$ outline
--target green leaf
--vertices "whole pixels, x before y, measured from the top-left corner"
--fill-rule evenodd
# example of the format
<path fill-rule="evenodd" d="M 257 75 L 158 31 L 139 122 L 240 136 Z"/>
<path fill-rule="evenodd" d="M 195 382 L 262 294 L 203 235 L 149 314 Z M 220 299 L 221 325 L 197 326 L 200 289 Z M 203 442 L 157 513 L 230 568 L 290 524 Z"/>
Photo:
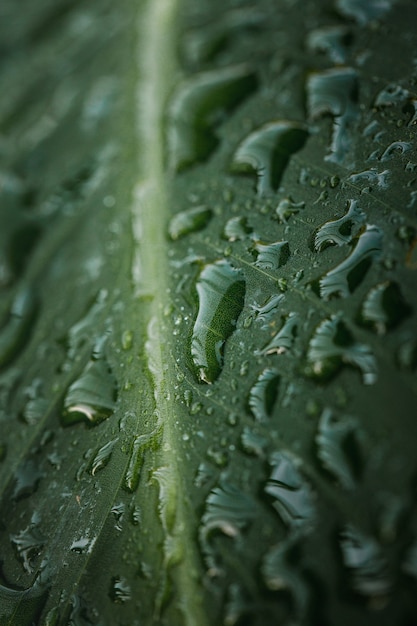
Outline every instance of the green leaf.
<path fill-rule="evenodd" d="M 417 608 L 414 589 L 417 575 L 415 476 L 417 335 L 416 254 L 416 5 L 409 0 L 333 0 L 253 3 L 233 0 L 147 0 L 140 2 L 41 0 L 35 3 L 4 0 L 0 10 L 0 292 L 0 626 L 156 625 L 161 626 L 284 626 L 414 624 Z"/>

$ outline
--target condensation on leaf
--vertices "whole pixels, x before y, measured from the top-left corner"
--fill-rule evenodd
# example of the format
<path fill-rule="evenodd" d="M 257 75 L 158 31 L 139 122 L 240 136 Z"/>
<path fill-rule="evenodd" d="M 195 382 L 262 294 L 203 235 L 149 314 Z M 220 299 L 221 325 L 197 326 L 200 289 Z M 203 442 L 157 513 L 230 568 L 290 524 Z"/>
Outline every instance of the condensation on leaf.
<path fill-rule="evenodd" d="M 261 350 L 257 351 L 257 354 L 265 356 L 266 355 L 271 355 L 275 354 L 279 355 L 283 354 L 292 349 L 295 338 L 297 334 L 300 318 L 297 313 L 292 312 L 285 317 L 281 328 L 265 346 Z"/>
<path fill-rule="evenodd" d="M 366 218 L 366 214 L 358 205 L 357 200 L 349 200 L 347 211 L 341 218 L 325 222 L 317 231 L 314 238 L 314 247 L 316 251 L 320 251 L 331 245 L 341 246 L 351 243 L 352 239 L 358 235 L 360 229 L 364 223 Z"/>
<path fill-rule="evenodd" d="M 251 389 L 249 394 L 248 405 L 252 414 L 257 421 L 262 422 L 271 417 L 274 407 L 277 398 L 280 378 L 279 372 L 275 369 L 271 368 L 267 368 L 260 374 Z"/>

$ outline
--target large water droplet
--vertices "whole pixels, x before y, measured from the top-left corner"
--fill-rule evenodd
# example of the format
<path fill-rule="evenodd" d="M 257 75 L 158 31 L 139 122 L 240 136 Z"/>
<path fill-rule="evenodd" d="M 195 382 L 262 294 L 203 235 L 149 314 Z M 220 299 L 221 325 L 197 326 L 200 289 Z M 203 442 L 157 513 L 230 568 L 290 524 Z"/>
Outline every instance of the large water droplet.
<path fill-rule="evenodd" d="M 175 92 L 168 108 L 168 123 L 167 138 L 170 167 L 177 171 L 182 170 L 200 161 L 206 160 L 218 145 L 218 140 L 215 134 L 215 129 L 222 121 L 227 113 L 231 111 L 245 98 L 256 89 L 257 83 L 256 77 L 250 68 L 246 64 L 197 74 L 184 81 Z"/>
<path fill-rule="evenodd" d="M 272 471 L 264 489 L 266 493 L 273 498 L 272 504 L 285 524 L 291 528 L 298 528 L 310 525 L 315 516 L 315 508 L 313 494 L 310 486 L 302 476 L 297 466 L 298 464 L 296 458 L 289 453 L 285 452 L 276 452 L 271 455 L 270 463 L 272 467 Z"/>
<path fill-rule="evenodd" d="M 200 274 L 196 286 L 199 299 L 199 308 L 197 317 L 194 325 L 191 342 L 191 355 L 197 377 L 201 382 L 212 383 L 218 377 L 222 369 L 224 347 L 228 338 L 235 329 L 237 320 L 243 308 L 245 295 L 245 282 L 242 272 L 233 268 L 227 261 L 219 261 L 205 267 Z"/>
<path fill-rule="evenodd" d="M 354 185 L 356 185 L 364 183 L 368 183 L 369 185 L 376 185 L 379 189 L 383 190 L 388 188 L 389 184 L 390 170 L 385 170 L 382 172 L 378 172 L 375 167 L 370 169 L 350 175 L 347 180 Z M 362 192 L 367 189 L 368 191 L 373 188 L 370 186 L 363 189 Z"/>
<path fill-rule="evenodd" d="M 94 361 L 90 361 L 85 368 L 77 380 L 71 384 L 65 396 L 63 409 L 61 417 L 61 421 L 64 426 L 71 425 L 82 421 L 91 426 L 96 425 L 106 419 L 113 413 L 116 406 L 117 392 L 117 387 L 115 379 L 111 371 L 104 358 Z"/>
<path fill-rule="evenodd" d="M 146 451 L 156 446 L 158 441 L 157 430 L 151 433 L 138 436 L 133 440 L 133 446 L 131 454 L 125 476 L 124 483 L 125 488 L 130 492 L 134 492 L 138 486 L 145 455 Z"/>
<path fill-rule="evenodd" d="M 369 346 L 355 342 L 354 337 L 338 314 L 326 319 L 319 325 L 310 341 L 307 356 L 308 366 L 306 374 L 321 381 L 326 381 L 336 374 L 343 365 L 350 365 L 359 368 L 362 374 L 364 384 L 375 384 L 377 376 L 377 366 L 374 354 Z"/>
<path fill-rule="evenodd" d="M 278 371 L 274 369 L 265 369 L 259 376 L 257 380 L 250 390 L 248 402 L 249 408 L 255 419 L 262 422 L 269 418 L 273 411 L 277 396 L 280 377 Z"/>
<path fill-rule="evenodd" d="M 224 229 L 223 236 L 227 239 L 232 242 L 239 240 L 243 240 L 247 238 L 247 236 L 253 232 L 253 229 L 247 225 L 247 219 L 244 217 L 240 217 L 236 216 L 229 219 L 226 224 Z"/>
<path fill-rule="evenodd" d="M 90 471 L 93 476 L 97 474 L 97 472 L 104 468 L 108 463 L 111 457 L 114 447 L 118 440 L 117 438 L 104 445 L 98 450 L 93 459 L 90 467 Z"/>
<path fill-rule="evenodd" d="M 318 450 L 318 456 L 325 469 L 336 478 L 339 483 L 346 489 L 350 490 L 354 489 L 362 470 L 362 457 L 360 447 L 359 426 L 357 420 L 351 417 L 345 417 L 339 418 L 329 409 L 325 409 L 321 416 L 316 437 L 316 441 Z"/>
<path fill-rule="evenodd" d="M 265 124 L 247 136 L 238 147 L 233 156 L 231 167 L 232 172 L 254 176 L 257 181 L 257 189 L 259 194 L 275 191 L 279 188 L 280 182 L 292 154 L 298 151 L 303 147 L 308 135 L 306 128 L 301 123 L 285 120 L 279 120 Z"/>
<path fill-rule="evenodd" d="M 333 297 L 348 297 L 357 287 L 362 282 L 374 259 L 381 257 L 382 247 L 382 232 L 377 226 L 371 225 L 367 225 L 365 229 L 359 236 L 353 249 L 350 255 L 337 266 L 322 277 L 319 281 L 319 289 L 321 297 L 327 300 Z"/>
<path fill-rule="evenodd" d="M 376 97 L 374 102 L 374 106 L 379 108 L 401 104 L 406 101 L 409 97 L 409 91 L 397 84 L 392 84 L 392 83 L 383 87 Z"/>
<path fill-rule="evenodd" d="M 404 299 L 398 284 L 390 281 L 386 281 L 377 285 L 370 290 L 364 300 L 360 314 L 360 319 L 363 324 L 370 327 L 379 334 L 385 334 L 389 329 L 393 328 L 411 314 L 411 309 L 407 304 Z"/>
<path fill-rule="evenodd" d="M 119 576 L 112 578 L 110 591 L 109 595 L 113 602 L 117 604 L 124 604 L 131 599 L 131 588 L 126 578 Z"/>
<path fill-rule="evenodd" d="M 277 309 L 279 308 L 279 306 L 284 298 L 284 294 L 275 294 L 277 295 L 270 296 L 264 305 L 260 306 L 256 304 L 251 306 L 251 308 L 254 312 L 257 320 L 259 320 L 263 322 L 262 328 L 268 328 L 269 322 L 275 318 Z"/>
<path fill-rule="evenodd" d="M 314 240 L 314 247 L 316 251 L 320 251 L 331 245 L 341 246 L 350 243 L 354 237 L 358 234 L 360 228 L 366 219 L 366 215 L 358 205 L 357 201 L 353 200 L 348 200 L 348 211 L 341 218 L 325 222 L 316 232 Z"/>
<path fill-rule="evenodd" d="M 39 555 L 46 541 L 46 538 L 35 523 L 31 523 L 28 527 L 17 534 L 10 537 L 12 543 L 17 553 L 18 557 L 21 561 L 26 572 L 33 573 L 35 567 L 34 563 Z"/>
<path fill-rule="evenodd" d="M 314 120 L 324 115 L 334 116 L 332 139 L 329 153 L 325 159 L 340 164 L 344 164 L 351 150 L 351 130 L 358 117 L 357 95 L 358 89 L 358 73 L 352 68 L 346 67 L 344 68 L 331 69 L 311 74 L 307 80 L 307 105 L 310 118 Z"/>
<path fill-rule="evenodd" d="M 15 482 L 12 497 L 15 500 L 19 500 L 27 497 L 35 492 L 41 479 L 45 476 L 34 460 L 29 459 L 22 462 L 18 467 L 15 474 Z"/>
<path fill-rule="evenodd" d="M 180 212 L 173 217 L 169 223 L 168 232 L 171 239 L 176 240 L 188 234 L 201 230 L 207 225 L 213 214 L 211 209 L 205 206 L 198 206 Z"/>

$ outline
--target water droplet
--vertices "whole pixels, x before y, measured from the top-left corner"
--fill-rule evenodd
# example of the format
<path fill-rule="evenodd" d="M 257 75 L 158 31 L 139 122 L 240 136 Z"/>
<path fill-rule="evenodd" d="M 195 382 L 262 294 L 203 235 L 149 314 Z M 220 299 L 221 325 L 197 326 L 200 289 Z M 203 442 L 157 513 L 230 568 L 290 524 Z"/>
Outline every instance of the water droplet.
<path fill-rule="evenodd" d="M 278 120 L 266 124 L 249 134 L 241 143 L 235 152 L 232 160 L 231 169 L 233 173 L 255 176 L 257 183 L 257 190 L 259 194 L 263 194 L 275 191 L 279 188 L 280 182 L 292 154 L 300 150 L 303 146 L 308 136 L 308 132 L 302 124 L 285 120 Z"/>
<path fill-rule="evenodd" d="M 397 358 L 399 366 L 403 369 L 407 369 L 413 371 L 417 368 L 417 342 L 415 338 L 410 338 L 401 345 L 398 351 Z"/>
<path fill-rule="evenodd" d="M 112 578 L 110 592 L 109 594 L 112 601 L 117 604 L 124 604 L 130 600 L 131 600 L 131 588 L 126 578 L 119 576 Z"/>
<path fill-rule="evenodd" d="M 86 552 L 90 553 L 95 542 L 95 540 L 88 537 L 83 537 L 71 543 L 70 549 L 73 553 L 82 554 Z"/>
<path fill-rule="evenodd" d="M 109 417 L 113 412 L 116 406 L 117 392 L 117 386 L 113 375 L 109 367 L 104 359 L 100 359 L 95 361 L 90 361 L 85 368 L 78 379 L 71 384 L 65 396 L 63 411 L 61 417 L 61 421 L 64 426 L 71 425 L 82 421 L 91 426 L 98 424 Z"/>
<path fill-rule="evenodd" d="M 272 505 L 276 510 L 285 524 L 291 528 L 298 528 L 310 525 L 315 516 L 315 510 L 313 494 L 310 486 L 302 476 L 298 468 L 298 463 L 295 457 L 289 453 L 285 452 L 274 452 L 270 459 L 270 463 L 272 470 L 269 478 L 264 489 L 267 494 L 273 498 Z"/>
<path fill-rule="evenodd" d="M 389 184 L 389 180 L 390 174 L 389 170 L 385 170 L 380 173 L 374 168 L 372 168 L 355 174 L 353 174 L 348 177 L 348 181 L 355 185 L 363 183 L 363 182 L 368 183 L 371 185 L 376 185 L 379 189 L 383 190 L 388 188 Z M 367 189 L 372 189 L 370 187 L 366 188 Z M 362 192 L 365 190 L 363 188 Z"/>
<path fill-rule="evenodd" d="M 297 332 L 299 321 L 299 315 L 296 313 L 291 313 L 285 317 L 281 328 L 267 344 L 261 350 L 256 352 L 257 355 L 261 355 L 263 356 L 275 354 L 283 354 L 292 348 Z"/>
<path fill-rule="evenodd" d="M 133 331 L 129 330 L 125 330 L 122 335 L 122 346 L 123 350 L 127 350 L 126 351 L 131 349 L 133 344 Z"/>
<path fill-rule="evenodd" d="M 348 211 L 339 219 L 329 221 L 320 226 L 315 235 L 314 242 L 314 247 L 317 252 L 323 250 L 330 245 L 335 245 L 339 246 L 351 243 L 352 239 L 357 235 L 367 216 L 358 205 L 357 201 L 353 200 L 348 200 Z"/>
<path fill-rule="evenodd" d="M 126 489 L 132 493 L 137 489 L 146 451 L 156 446 L 157 438 L 157 431 L 152 432 L 154 433 L 137 436 L 134 440 L 131 454 L 125 476 L 124 483 Z"/>
<path fill-rule="evenodd" d="M 17 357 L 26 344 L 28 340 L 35 321 L 38 306 L 35 291 L 29 287 L 23 287 L 17 294 L 12 304 L 10 311 L 8 320 L 0 331 L 0 368 L 8 365 L 11 361 Z"/>
<path fill-rule="evenodd" d="M 409 94 L 408 90 L 404 89 L 399 85 L 394 84 L 390 84 L 383 87 L 376 97 L 374 102 L 374 106 L 378 108 L 383 107 L 391 106 L 401 104 L 409 98 Z"/>
<path fill-rule="evenodd" d="M 251 227 L 247 225 L 247 217 L 233 217 L 228 220 L 225 226 L 223 233 L 224 238 L 232 242 L 239 240 L 243 240 L 247 238 L 253 231 Z"/>
<path fill-rule="evenodd" d="M 277 396 L 280 378 L 278 370 L 272 369 L 265 369 L 259 376 L 257 380 L 250 390 L 248 402 L 249 408 L 255 419 L 261 422 L 266 420 L 271 417 Z"/>
<path fill-rule="evenodd" d="M 280 200 L 275 212 L 277 217 L 278 221 L 282 223 L 286 223 L 291 216 L 298 213 L 301 210 L 305 208 L 305 202 L 303 201 L 297 203 L 292 200 L 291 197 L 287 197 Z"/>
<path fill-rule="evenodd" d="M 351 585 L 354 591 L 363 596 L 370 597 L 385 596 L 391 589 L 392 583 L 391 578 L 388 572 L 387 562 L 382 553 L 381 548 L 375 540 L 352 526 L 348 525 L 342 532 L 340 541 L 342 552 L 344 565 L 349 570 Z"/>
<path fill-rule="evenodd" d="M 406 153 L 413 148 L 410 142 L 399 141 L 395 141 L 390 144 L 385 150 L 381 156 L 379 161 L 384 162 L 390 160 L 394 158 L 398 155 L 402 155 Z"/>
<path fill-rule="evenodd" d="M 102 469 L 107 465 L 111 457 L 114 447 L 118 440 L 117 437 L 103 446 L 98 450 L 93 459 L 91 463 L 90 470 L 91 474 L 94 476 Z"/>
<path fill-rule="evenodd" d="M 357 420 L 351 417 L 346 417 L 338 418 L 331 409 L 325 408 L 321 416 L 316 437 L 316 442 L 318 450 L 318 456 L 324 467 L 345 489 L 351 490 L 356 487 L 357 480 L 361 474 L 363 462 L 360 446 L 360 441 L 359 426 Z"/>
<path fill-rule="evenodd" d="M 265 270 L 275 270 L 286 264 L 290 256 L 290 250 L 288 241 L 280 241 L 271 243 L 267 243 L 259 241 L 256 241 L 251 248 L 256 257 L 255 266 Z"/>
<path fill-rule="evenodd" d="M 307 48 L 312 52 L 321 52 L 326 54 L 332 62 L 338 65 L 343 65 L 346 61 L 349 46 L 351 42 L 352 38 L 351 30 L 346 26 L 342 25 L 335 25 L 318 28 L 310 32 L 307 38 Z"/>
<path fill-rule="evenodd" d="M 368 0 L 364 3 L 363 0 L 336 0 L 336 4 L 337 8 L 343 16 L 350 17 L 356 20 L 362 26 L 372 21 L 377 20 L 383 16 L 392 7 L 392 0 Z"/>
<path fill-rule="evenodd" d="M 241 65 L 197 74 L 185 80 L 176 90 L 168 107 L 168 123 L 167 138 L 170 167 L 178 172 L 198 162 L 206 160 L 219 144 L 214 130 L 224 119 L 227 113 L 231 111 L 257 88 L 257 81 L 255 75 L 247 65 Z"/>
<path fill-rule="evenodd" d="M 18 557 L 21 561 L 26 572 L 30 574 L 34 572 L 35 567 L 34 563 L 39 555 L 46 541 L 46 538 L 35 523 L 31 523 L 28 527 L 17 534 L 10 537 L 12 543 L 17 553 Z"/>
<path fill-rule="evenodd" d="M 388 330 L 393 328 L 405 319 L 411 313 L 411 309 L 405 301 L 397 283 L 386 281 L 377 285 L 370 290 L 364 300 L 360 314 L 360 319 L 363 325 L 368 326 L 380 335 L 385 334 Z"/>
<path fill-rule="evenodd" d="M 343 365 L 350 365 L 359 369 L 362 373 L 364 385 L 375 384 L 377 376 L 377 366 L 374 354 L 369 346 L 355 342 L 353 336 L 341 318 L 341 314 L 337 314 L 323 321 L 316 330 L 310 341 L 307 355 L 308 367 L 305 373 L 311 377 L 324 382 L 334 376 Z"/>
<path fill-rule="evenodd" d="M 264 459 L 264 450 L 268 444 L 268 440 L 266 438 L 247 427 L 245 427 L 242 434 L 241 439 L 242 448 L 246 453 L 257 456 Z"/>
<path fill-rule="evenodd" d="M 328 300 L 332 297 L 348 297 L 357 287 L 362 282 L 374 259 L 380 258 L 382 250 L 382 232 L 377 226 L 371 225 L 367 225 L 356 240 L 356 244 L 349 256 L 337 266 L 319 279 L 319 291 L 322 298 Z"/>
<path fill-rule="evenodd" d="M 269 322 L 275 318 L 276 312 L 279 306 L 284 298 L 284 294 L 275 294 L 277 295 L 270 296 L 264 305 L 260 306 L 255 304 L 256 305 L 251 305 L 251 309 L 255 312 L 256 319 L 263 322 L 262 328 L 264 329 L 269 327 Z"/>
<path fill-rule="evenodd" d="M 107 291 L 101 289 L 94 303 L 85 316 L 72 326 L 68 334 L 67 345 L 68 343 L 68 349 L 67 356 L 70 361 L 74 360 L 86 343 L 91 341 L 92 337 L 96 337 L 97 329 L 101 326 L 98 321 L 103 311 L 105 303 L 107 299 Z"/>
<path fill-rule="evenodd" d="M 325 70 L 311 74 L 307 80 L 307 104 L 309 115 L 312 120 L 330 114 L 334 118 L 331 144 L 329 153 L 324 159 L 346 166 L 346 160 L 351 150 L 351 130 L 358 117 L 357 95 L 358 91 L 358 76 L 355 69 L 348 67 Z"/>
<path fill-rule="evenodd" d="M 20 464 L 15 473 L 15 483 L 12 497 L 15 501 L 27 497 L 35 492 L 41 479 L 44 475 L 40 469 L 35 463 L 34 461 L 29 459 Z"/>
<path fill-rule="evenodd" d="M 176 240 L 183 237 L 188 234 L 201 230 L 206 226 L 212 217 L 213 213 L 211 209 L 203 205 L 191 208 L 177 213 L 171 220 L 168 227 L 168 232 L 171 239 Z"/>
<path fill-rule="evenodd" d="M 223 355 L 225 343 L 236 327 L 237 320 L 243 308 L 245 295 L 245 282 L 242 272 L 233 268 L 227 261 L 219 261 L 205 267 L 200 274 L 196 286 L 199 299 L 199 308 L 197 317 L 194 325 L 191 343 L 191 354 L 197 377 L 200 382 L 213 383 L 220 373 L 223 365 Z"/>
<path fill-rule="evenodd" d="M 121 503 L 114 505 L 111 510 L 111 513 L 114 517 L 116 521 L 115 528 L 117 531 L 121 532 L 122 530 L 122 524 L 124 517 L 125 509 L 125 505 L 124 503 Z"/>

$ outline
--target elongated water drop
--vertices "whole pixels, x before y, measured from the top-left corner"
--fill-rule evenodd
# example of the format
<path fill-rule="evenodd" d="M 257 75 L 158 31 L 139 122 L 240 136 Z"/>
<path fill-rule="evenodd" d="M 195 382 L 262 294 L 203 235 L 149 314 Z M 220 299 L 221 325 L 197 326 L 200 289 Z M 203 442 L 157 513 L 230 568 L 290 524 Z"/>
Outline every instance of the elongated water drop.
<path fill-rule="evenodd" d="M 13 545 L 17 553 L 18 557 L 21 561 L 26 572 L 33 573 L 35 567 L 34 562 L 39 555 L 46 541 L 46 538 L 36 525 L 32 523 L 28 527 L 17 534 L 10 537 Z"/>
<path fill-rule="evenodd" d="M 357 95 L 358 89 L 358 77 L 355 69 L 348 67 L 343 68 L 331 69 L 311 74 L 307 81 L 307 105 L 310 118 L 314 120 L 324 115 L 330 115 L 334 118 L 332 139 L 329 153 L 325 159 L 340 164 L 344 164 L 350 152 L 352 143 L 351 130 L 358 117 Z"/>
<path fill-rule="evenodd" d="M 198 74 L 184 81 L 175 92 L 168 108 L 168 121 L 167 138 L 169 157 L 169 164 L 172 169 L 180 171 L 200 161 L 206 160 L 217 146 L 218 142 L 215 132 L 216 127 L 221 123 L 227 113 L 233 110 L 239 103 L 257 88 L 257 80 L 252 70 L 246 65 L 239 65 Z"/>
<path fill-rule="evenodd" d="M 259 194 L 275 191 L 279 188 L 280 182 L 291 156 L 302 148 L 308 136 L 308 131 L 301 123 L 285 120 L 277 120 L 264 125 L 247 136 L 238 147 L 234 154 L 231 165 L 232 172 L 254 176 L 257 182 L 257 189 Z"/>
<path fill-rule="evenodd" d="M 284 322 L 281 328 L 274 336 L 257 354 L 264 355 L 283 354 L 292 348 L 299 324 L 299 315 L 296 313 L 290 313 L 284 320 Z"/>
<path fill-rule="evenodd" d="M 132 450 L 129 461 L 124 480 L 124 486 L 129 492 L 133 492 L 138 488 L 142 467 L 144 462 L 146 451 L 156 446 L 158 441 L 157 432 L 155 431 L 151 433 L 137 436 L 134 440 Z"/>
<path fill-rule="evenodd" d="M 61 420 L 64 426 L 84 421 L 88 425 L 93 426 L 101 422 L 107 418 L 113 413 L 116 406 L 117 390 L 116 382 L 112 373 L 104 358 L 98 360 L 89 362 L 77 380 L 73 382 L 66 393 Z"/>
<path fill-rule="evenodd" d="M 251 412 L 257 421 L 264 421 L 271 416 L 278 393 L 278 387 L 280 378 L 278 370 L 273 369 L 265 369 L 260 375 L 250 391 L 248 403 Z"/>
<path fill-rule="evenodd" d="M 115 445 L 119 439 L 116 438 L 103 446 L 97 451 L 91 463 L 90 471 L 93 476 L 97 474 L 97 472 L 104 468 L 109 462 Z"/>
<path fill-rule="evenodd" d="M 168 232 L 171 239 L 174 240 L 181 238 L 190 233 L 198 231 L 204 228 L 212 217 L 212 210 L 205 206 L 198 206 L 180 212 L 173 217 L 169 223 Z"/>
<path fill-rule="evenodd" d="M 354 291 L 364 278 L 371 265 L 373 260 L 380 257 L 382 252 L 382 232 L 377 226 L 371 225 L 367 225 L 365 230 L 361 233 L 357 240 L 356 244 L 350 255 L 337 266 L 322 277 L 319 281 L 319 289 L 321 297 L 327 300 L 332 297 L 337 296 L 346 298 Z"/>
<path fill-rule="evenodd" d="M 196 286 L 199 300 L 199 308 L 197 317 L 194 325 L 191 342 L 191 355 L 197 377 L 201 382 L 212 383 L 220 374 L 223 364 L 223 355 L 225 343 L 236 327 L 237 320 L 243 308 L 245 295 L 245 280 L 241 271 L 235 269 L 226 261 L 219 261 L 205 267 L 198 278 Z"/>

